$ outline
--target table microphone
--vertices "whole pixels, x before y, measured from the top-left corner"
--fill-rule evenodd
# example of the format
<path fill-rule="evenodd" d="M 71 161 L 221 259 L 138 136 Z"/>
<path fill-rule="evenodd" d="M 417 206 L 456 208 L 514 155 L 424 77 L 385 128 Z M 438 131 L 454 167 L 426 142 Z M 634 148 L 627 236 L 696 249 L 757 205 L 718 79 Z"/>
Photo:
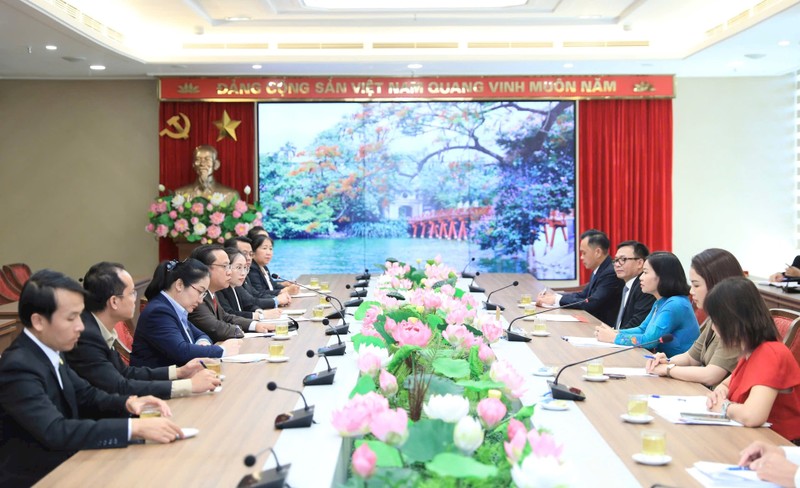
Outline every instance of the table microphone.
<path fill-rule="evenodd" d="M 304 408 L 299 409 L 289 412 L 280 414 L 275 418 L 274 425 L 276 429 L 300 428 L 305 427 L 310 427 L 313 422 L 314 410 L 314 406 L 309 406 L 302 392 L 298 390 L 289 389 L 279 386 L 273 381 L 267 383 L 267 390 L 272 391 L 279 389 L 292 392 L 299 394 L 304 403 Z"/>
<path fill-rule="evenodd" d="M 551 308 L 525 315 L 519 316 L 511 320 L 506 331 L 507 339 L 510 342 L 528 342 L 532 339 L 523 332 L 522 334 L 511 331 L 511 325 L 518 320 L 533 316 L 553 310 L 570 307 L 581 303 L 585 303 L 589 302 L 590 298 L 589 296 L 588 298 L 575 302 Z"/>
<path fill-rule="evenodd" d="M 336 368 L 331 368 L 331 367 L 326 354 L 316 353 L 312 350 L 308 350 L 306 354 L 309 359 L 318 356 L 324 358 L 328 368 L 327 371 L 312 373 L 304 377 L 303 382 L 304 386 L 329 385 L 333 384 L 336 372 Z"/>
<path fill-rule="evenodd" d="M 369 271 L 369 269 L 365 268 L 364 273 L 355 277 L 356 280 L 364 280 L 369 281 L 371 277 L 371 275 Z"/>
<path fill-rule="evenodd" d="M 350 293 L 350 296 L 356 299 L 348 301 L 344 303 L 344 308 L 351 307 L 355 307 L 360 306 L 363 302 L 362 298 L 367 296 L 367 290 L 362 288 L 362 289 L 355 291 Z M 348 284 L 345 286 L 348 290 L 352 288 L 350 284 Z"/>
<path fill-rule="evenodd" d="M 360 280 L 353 284 L 353 288 L 366 288 L 369 286 L 369 282 L 365 280 Z"/>
<path fill-rule="evenodd" d="M 485 288 L 475 285 L 475 278 L 479 276 L 480 276 L 481 272 L 477 271 L 472 278 L 472 281 L 469 286 L 469 291 L 473 293 L 485 293 Z"/>
<path fill-rule="evenodd" d="M 461 273 L 461 277 L 466 279 L 470 279 L 470 278 L 474 279 L 478 274 L 479 273 L 470 273 L 466 272 L 466 269 L 477 259 L 474 257 L 472 257 L 465 266 Z"/>
<path fill-rule="evenodd" d="M 273 279 L 297 285 L 297 286 L 324 297 L 330 304 L 334 299 L 339 305 L 341 309 L 325 317 L 331 319 L 342 318 L 342 324 L 337 327 L 336 334 L 347 334 L 349 331 L 349 326 L 347 326 L 345 318 L 344 307 L 341 302 L 333 295 L 324 293 L 292 280 L 281 278 L 276 274 L 272 274 Z M 334 332 L 330 331 L 326 331 L 326 335 L 334 335 Z"/>
<path fill-rule="evenodd" d="M 610 352 L 605 354 L 588 358 L 563 366 L 558 372 L 554 381 L 547 381 L 551 389 L 552 397 L 556 399 L 580 401 L 585 400 L 585 396 L 580 389 L 567 386 L 568 385 L 558 384 L 558 379 L 561 373 L 566 369 L 572 366 L 634 349 L 647 347 L 656 344 L 665 344 L 671 342 L 674 337 L 672 334 L 667 334 L 655 340 Z"/>
<path fill-rule="evenodd" d="M 326 335 L 336 335 L 338 342 L 337 344 L 319 348 L 317 353 L 327 356 L 341 356 L 345 354 L 346 348 L 346 344 L 341 339 L 338 329 L 340 327 L 334 327 L 330 325 L 330 321 L 326 318 L 321 321 L 323 325 L 329 328 L 329 331 L 326 331 Z"/>
<path fill-rule="evenodd" d="M 487 310 L 494 310 L 498 309 L 502 311 L 506 309 L 502 305 L 490 303 L 490 299 L 493 294 L 499 291 L 501 291 L 510 287 L 515 287 L 519 285 L 519 281 L 515 281 L 510 284 L 493 291 L 488 295 L 486 300 L 484 303 Z"/>
<path fill-rule="evenodd" d="M 236 488 L 282 488 L 285 484 L 291 464 L 281 465 L 274 450 L 268 447 L 255 454 L 248 454 L 244 459 L 245 466 L 250 467 L 254 466 L 256 461 L 257 457 L 266 452 L 271 451 L 275 460 L 276 467 L 254 474 L 249 474 L 243 477 Z"/>

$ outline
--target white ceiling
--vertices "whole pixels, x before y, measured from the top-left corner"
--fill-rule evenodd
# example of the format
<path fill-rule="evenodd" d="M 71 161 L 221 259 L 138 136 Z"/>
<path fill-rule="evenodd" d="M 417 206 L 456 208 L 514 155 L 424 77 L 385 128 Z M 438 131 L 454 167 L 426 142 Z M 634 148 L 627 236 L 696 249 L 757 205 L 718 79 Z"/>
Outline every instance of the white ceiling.
<path fill-rule="evenodd" d="M 330 11 L 308 8 L 299 0 L 0 0 L 0 78 L 46 79 L 139 78 L 172 75 L 413 75 L 670 74 L 681 76 L 775 76 L 800 69 L 800 0 L 527 0 L 523 6 L 489 9 Z M 106 65 L 105 71 L 90 71 L 90 64 Z M 45 44 L 57 45 L 57 51 L 46 51 Z M 424 67 L 410 70 L 409 63 L 420 63 Z M 244 21 L 225 20 L 232 17 L 247 17 Z"/>

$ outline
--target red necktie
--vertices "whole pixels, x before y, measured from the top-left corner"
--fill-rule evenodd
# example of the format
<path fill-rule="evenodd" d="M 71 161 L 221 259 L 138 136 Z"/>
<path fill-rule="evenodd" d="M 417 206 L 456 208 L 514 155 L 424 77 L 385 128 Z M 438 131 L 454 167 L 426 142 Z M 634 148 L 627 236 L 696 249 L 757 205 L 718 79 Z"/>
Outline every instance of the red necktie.
<path fill-rule="evenodd" d="M 218 306 L 217 301 L 215 296 L 213 296 L 212 299 L 215 315 L 218 311 Z"/>

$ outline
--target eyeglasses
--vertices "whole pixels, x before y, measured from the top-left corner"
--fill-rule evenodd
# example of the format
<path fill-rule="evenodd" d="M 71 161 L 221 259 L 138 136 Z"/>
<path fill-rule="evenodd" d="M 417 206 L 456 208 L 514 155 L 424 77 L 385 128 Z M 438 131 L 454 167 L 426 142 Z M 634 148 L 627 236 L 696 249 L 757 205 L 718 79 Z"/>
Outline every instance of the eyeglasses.
<path fill-rule="evenodd" d="M 235 266 L 231 269 L 238 271 L 236 272 L 245 272 L 249 271 L 250 267 L 248 266 L 243 266 L 239 265 L 241 266 Z"/>
<path fill-rule="evenodd" d="M 208 293 L 208 291 L 207 290 L 203 290 L 193 285 L 190 285 L 190 287 L 197 291 L 199 293 L 200 297 L 200 299 L 204 299 Z"/>
<path fill-rule="evenodd" d="M 231 265 L 230 263 L 228 264 L 212 264 L 209 266 L 217 266 L 223 268 L 227 271 L 230 271 L 231 269 Z"/>
<path fill-rule="evenodd" d="M 613 259 L 612 262 L 615 265 L 624 266 L 628 260 L 640 260 L 644 258 L 634 257 L 618 257 L 620 258 Z"/>
<path fill-rule="evenodd" d="M 138 296 L 138 291 L 135 289 L 133 289 L 131 293 L 125 294 L 126 293 L 113 295 L 121 298 L 125 298 L 127 296 L 131 296 L 135 301 Z"/>

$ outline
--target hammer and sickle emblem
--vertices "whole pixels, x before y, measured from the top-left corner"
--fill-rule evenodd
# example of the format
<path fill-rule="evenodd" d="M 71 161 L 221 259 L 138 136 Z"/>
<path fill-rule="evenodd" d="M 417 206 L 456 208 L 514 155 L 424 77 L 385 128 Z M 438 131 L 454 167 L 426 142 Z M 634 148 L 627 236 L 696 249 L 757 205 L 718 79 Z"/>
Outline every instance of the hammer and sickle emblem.
<path fill-rule="evenodd" d="M 167 120 L 167 124 L 169 127 L 165 128 L 159 132 L 160 137 L 165 135 L 173 139 L 188 139 L 188 135 L 191 127 L 190 119 L 183 113 L 179 113 L 179 115 L 174 115 Z M 173 127 L 176 131 L 175 133 L 168 128 Z M 183 124 L 179 124 L 181 118 L 183 120 Z"/>

